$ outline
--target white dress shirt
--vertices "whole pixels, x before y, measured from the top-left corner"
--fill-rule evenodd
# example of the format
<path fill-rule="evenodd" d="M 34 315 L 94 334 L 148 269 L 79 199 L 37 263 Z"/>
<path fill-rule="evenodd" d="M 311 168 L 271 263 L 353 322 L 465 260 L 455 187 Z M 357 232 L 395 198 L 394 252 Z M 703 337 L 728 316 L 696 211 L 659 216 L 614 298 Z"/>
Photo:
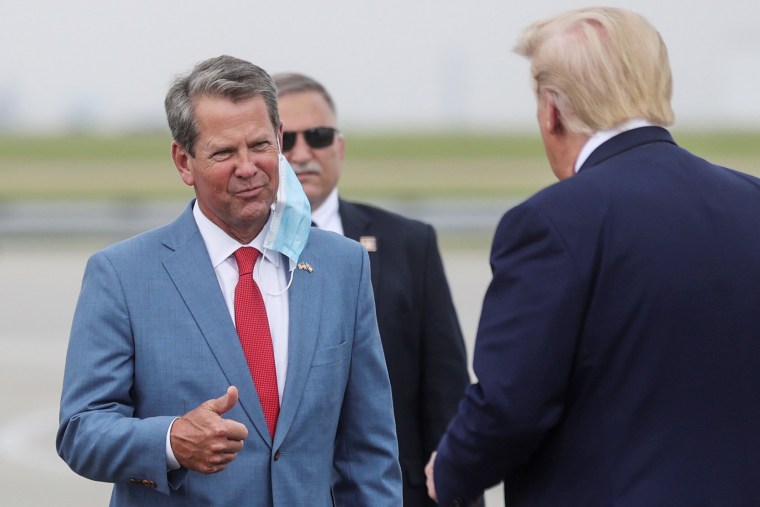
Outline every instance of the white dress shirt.
<path fill-rule="evenodd" d="M 620 133 L 642 127 L 653 126 L 653 124 L 643 119 L 633 119 L 625 122 L 613 129 L 608 130 L 598 131 L 591 136 L 584 145 L 579 154 L 574 167 L 576 173 L 578 173 L 581 167 L 591 154 L 595 150 L 605 142 Z"/>
<path fill-rule="evenodd" d="M 281 404 L 287 373 L 289 318 L 289 308 L 287 292 L 289 278 L 288 263 L 279 252 L 270 251 L 263 248 L 264 239 L 269 231 L 269 219 L 259 234 L 251 243 L 244 245 L 239 243 L 206 217 L 195 202 L 193 214 L 207 250 L 224 298 L 233 326 L 235 321 L 234 300 L 234 293 L 239 277 L 237 265 L 233 253 L 240 247 L 251 246 L 263 253 L 257 258 L 253 271 L 253 278 L 258 285 L 263 297 L 269 323 L 272 338 L 279 398 Z M 166 445 L 167 463 L 169 470 L 177 470 L 180 466 L 171 448 L 170 438 L 171 426 L 167 432 Z M 240 342 L 229 343 L 229 347 L 241 347 Z M 226 387 L 219 392 L 220 397 L 226 392 Z"/>
<path fill-rule="evenodd" d="M 311 219 L 314 224 L 321 229 L 338 233 L 344 235 L 342 223 L 339 213 L 339 200 L 337 188 L 334 188 L 319 208 L 315 210 L 312 210 Z"/>

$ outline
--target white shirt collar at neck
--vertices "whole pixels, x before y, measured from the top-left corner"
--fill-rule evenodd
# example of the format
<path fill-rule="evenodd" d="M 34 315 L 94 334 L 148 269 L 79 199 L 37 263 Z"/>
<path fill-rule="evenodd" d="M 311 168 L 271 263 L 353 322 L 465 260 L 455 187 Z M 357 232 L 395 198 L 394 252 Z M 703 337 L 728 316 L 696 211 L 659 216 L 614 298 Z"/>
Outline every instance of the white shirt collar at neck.
<path fill-rule="evenodd" d="M 623 132 L 637 128 L 651 126 L 654 124 L 642 119 L 632 119 L 621 124 L 617 127 L 609 130 L 598 131 L 589 138 L 581 150 L 575 163 L 575 173 L 578 173 L 583 164 L 594 151 L 605 142 L 615 136 Z"/>
<path fill-rule="evenodd" d="M 269 229 L 271 218 L 271 213 L 261 232 L 247 245 L 243 245 L 229 235 L 205 216 L 195 201 L 193 208 L 193 214 L 206 247 L 212 264 L 215 269 L 223 262 L 233 255 L 236 250 L 242 246 L 251 246 L 263 253 L 265 258 L 279 268 L 280 260 L 280 253 L 264 249 L 263 244 Z"/>
<path fill-rule="evenodd" d="M 316 210 L 312 209 L 311 219 L 321 229 L 343 234 L 342 224 L 339 213 L 339 200 L 337 186 L 331 192 L 323 203 Z"/>

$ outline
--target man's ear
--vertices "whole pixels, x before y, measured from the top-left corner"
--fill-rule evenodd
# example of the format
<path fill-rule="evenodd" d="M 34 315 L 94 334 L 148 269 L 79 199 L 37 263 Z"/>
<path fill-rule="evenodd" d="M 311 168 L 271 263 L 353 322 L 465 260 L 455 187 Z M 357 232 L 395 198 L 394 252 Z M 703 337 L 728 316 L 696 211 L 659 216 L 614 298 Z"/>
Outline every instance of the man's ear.
<path fill-rule="evenodd" d="M 192 173 L 189 167 L 192 158 L 188 152 L 181 145 L 175 141 L 173 141 L 171 147 L 171 153 L 172 159 L 184 183 L 189 186 L 193 186 L 194 180 Z"/>
<path fill-rule="evenodd" d="M 341 133 L 336 133 L 336 138 L 335 142 L 339 144 L 337 145 L 338 151 L 338 155 L 341 162 L 344 161 L 345 155 L 345 139 L 343 134 Z"/>
<path fill-rule="evenodd" d="M 543 119 L 545 123 L 544 127 L 547 132 L 556 135 L 562 134 L 565 130 L 561 115 L 557 105 L 557 93 L 549 90 L 543 90 L 542 103 L 545 108 Z"/>

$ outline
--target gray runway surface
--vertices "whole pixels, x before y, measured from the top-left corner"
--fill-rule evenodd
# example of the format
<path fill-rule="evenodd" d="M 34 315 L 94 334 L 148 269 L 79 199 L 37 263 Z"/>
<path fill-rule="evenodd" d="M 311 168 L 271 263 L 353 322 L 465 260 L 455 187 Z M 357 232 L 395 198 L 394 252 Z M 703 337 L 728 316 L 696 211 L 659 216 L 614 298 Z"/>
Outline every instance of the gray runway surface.
<path fill-rule="evenodd" d="M 89 481 L 74 474 L 56 454 L 54 442 L 57 425 L 57 413 L 68 334 L 83 270 L 89 254 L 110 242 L 112 238 L 69 238 L 2 234 L 0 238 L 0 332 L 0 451 L 0 504 L 6 507 L 67 506 L 92 507 L 108 505 L 111 485 Z M 442 254 L 467 343 L 470 362 L 473 341 L 483 295 L 490 277 L 487 256 L 487 244 L 482 243 L 476 248 L 443 248 Z M 488 507 L 504 506 L 501 487 L 489 491 L 486 498 Z M 441 243 L 453 243 L 444 239 Z"/>

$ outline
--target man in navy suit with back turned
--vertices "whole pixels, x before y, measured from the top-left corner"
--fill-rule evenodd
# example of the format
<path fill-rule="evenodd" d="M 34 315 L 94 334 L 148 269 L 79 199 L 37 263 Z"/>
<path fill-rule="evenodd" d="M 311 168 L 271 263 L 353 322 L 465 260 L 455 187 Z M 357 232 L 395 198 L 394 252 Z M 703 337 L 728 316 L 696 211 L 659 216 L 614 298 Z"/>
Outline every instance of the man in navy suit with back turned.
<path fill-rule="evenodd" d="M 444 506 L 462 505 L 502 480 L 508 506 L 760 506 L 760 209 L 760 179 L 711 164 L 678 147 L 664 126 L 674 122 L 670 103 L 672 84 L 666 48 L 657 32 L 642 16 L 620 9 L 596 8 L 569 12 L 528 27 L 515 50 L 530 59 L 537 101 L 537 118 L 550 165 L 560 181 L 505 214 L 496 231 L 491 256 L 493 278 L 485 297 L 475 348 L 474 366 L 479 382 L 470 388 L 427 467 L 429 492 Z"/>
<path fill-rule="evenodd" d="M 312 219 L 319 228 L 333 231 L 360 242 L 368 252 L 379 327 L 391 383 L 399 447 L 399 458 L 403 474 L 405 507 L 422 507 L 435 504 L 428 498 L 425 486 L 424 465 L 454 413 L 469 381 L 463 340 L 438 249 L 435 232 L 431 226 L 373 206 L 346 201 L 338 197 L 337 185 L 342 169 L 345 139 L 336 128 L 336 115 L 333 100 L 323 85 L 302 73 L 273 74 L 278 90 L 279 113 L 283 126 L 283 152 L 298 175 L 311 204 Z"/>

